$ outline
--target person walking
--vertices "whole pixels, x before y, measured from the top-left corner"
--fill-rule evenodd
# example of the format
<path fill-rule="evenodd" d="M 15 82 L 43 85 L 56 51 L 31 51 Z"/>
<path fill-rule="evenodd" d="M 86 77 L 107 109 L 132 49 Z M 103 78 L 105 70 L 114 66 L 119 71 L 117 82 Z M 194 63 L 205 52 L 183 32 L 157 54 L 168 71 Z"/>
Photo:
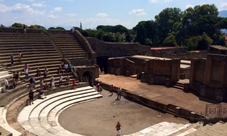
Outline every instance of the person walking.
<path fill-rule="evenodd" d="M 121 126 L 120 122 L 117 122 L 116 128 L 117 132 L 117 136 L 120 136 L 121 134 Z"/>
<path fill-rule="evenodd" d="M 122 89 L 120 88 L 118 88 L 117 93 L 117 99 L 115 100 L 120 100 L 121 98 L 122 93 Z"/>
<path fill-rule="evenodd" d="M 109 97 L 113 95 L 114 90 L 114 86 L 112 84 L 110 87 L 110 93 Z"/>

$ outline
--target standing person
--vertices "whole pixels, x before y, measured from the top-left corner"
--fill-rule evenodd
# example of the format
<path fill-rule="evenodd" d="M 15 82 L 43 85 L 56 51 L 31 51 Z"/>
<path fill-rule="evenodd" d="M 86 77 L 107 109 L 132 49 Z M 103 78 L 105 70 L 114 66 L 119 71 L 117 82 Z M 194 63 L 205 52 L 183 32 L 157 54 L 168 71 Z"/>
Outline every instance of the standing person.
<path fill-rule="evenodd" d="M 63 77 L 64 76 L 60 75 L 59 82 L 59 87 L 62 85 Z"/>
<path fill-rule="evenodd" d="M 120 88 L 118 88 L 117 97 L 116 101 L 117 100 L 120 100 L 121 98 L 122 93 L 122 89 Z"/>
<path fill-rule="evenodd" d="M 18 58 L 20 64 L 21 61 L 21 57 L 22 59 L 23 55 L 20 51 L 18 55 L 19 55 Z"/>
<path fill-rule="evenodd" d="M 117 132 L 117 136 L 120 136 L 121 134 L 121 126 L 120 122 L 117 122 L 116 128 Z"/>
<path fill-rule="evenodd" d="M 9 87 L 9 83 L 6 77 L 4 80 L 5 86 L 5 90 L 9 92 L 10 92 Z"/>
<path fill-rule="evenodd" d="M 65 72 L 68 72 L 68 64 L 65 63 L 64 66 Z"/>
<path fill-rule="evenodd" d="M 36 75 L 37 77 L 41 76 L 41 72 L 39 68 L 37 68 Z"/>
<path fill-rule="evenodd" d="M 31 89 L 28 95 L 29 95 L 29 105 L 34 104 L 33 101 L 34 97 L 34 93 L 32 89 Z"/>
<path fill-rule="evenodd" d="M 51 88 L 54 89 L 55 87 L 55 79 L 52 75 L 51 82 Z"/>
<path fill-rule="evenodd" d="M 34 76 L 30 78 L 29 83 L 30 81 L 30 86 L 31 88 L 35 88 L 35 80 Z"/>
<path fill-rule="evenodd" d="M 43 89 L 44 89 L 44 83 L 43 78 L 40 78 L 40 88 Z"/>
<path fill-rule="evenodd" d="M 59 65 L 58 72 L 58 74 L 62 73 L 63 74 L 64 73 L 63 69 L 61 65 Z"/>
<path fill-rule="evenodd" d="M 67 74 L 66 80 L 68 86 L 70 83 L 70 79 L 68 75 Z"/>
<path fill-rule="evenodd" d="M 110 87 L 110 93 L 109 97 L 113 95 L 114 90 L 114 86 L 112 84 Z"/>
<path fill-rule="evenodd" d="M 29 68 L 29 67 L 27 63 L 26 62 L 24 66 L 25 78 L 28 79 L 29 75 L 28 76 Z"/>
<path fill-rule="evenodd" d="M 11 65 L 15 64 L 14 63 L 14 55 L 12 53 L 10 57 L 11 61 Z"/>
<path fill-rule="evenodd" d="M 74 79 L 72 82 L 73 89 L 76 89 L 76 81 Z"/>
<path fill-rule="evenodd" d="M 44 75 L 44 79 L 45 78 L 47 77 L 48 71 L 47 67 L 45 67 L 43 75 Z"/>

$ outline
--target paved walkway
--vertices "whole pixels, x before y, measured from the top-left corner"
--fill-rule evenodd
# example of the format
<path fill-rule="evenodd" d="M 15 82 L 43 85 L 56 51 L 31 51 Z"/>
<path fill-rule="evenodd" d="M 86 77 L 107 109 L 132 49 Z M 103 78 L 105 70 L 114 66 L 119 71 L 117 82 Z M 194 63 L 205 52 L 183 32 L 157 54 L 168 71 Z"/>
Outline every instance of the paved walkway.
<path fill-rule="evenodd" d="M 154 101 L 165 104 L 172 104 L 185 109 L 196 112 L 197 113 L 203 113 L 204 115 L 206 104 L 212 104 L 209 102 L 200 100 L 197 96 L 191 93 L 187 93 L 179 89 L 173 88 L 168 88 L 164 86 L 156 85 L 148 85 L 147 83 L 143 83 L 139 80 L 135 78 L 128 77 L 122 76 L 117 76 L 109 74 L 104 74 L 106 75 L 100 75 L 100 76 L 97 80 L 107 84 L 112 84 L 117 87 L 120 87 L 129 91 L 129 92 L 139 96 L 141 96 Z"/>

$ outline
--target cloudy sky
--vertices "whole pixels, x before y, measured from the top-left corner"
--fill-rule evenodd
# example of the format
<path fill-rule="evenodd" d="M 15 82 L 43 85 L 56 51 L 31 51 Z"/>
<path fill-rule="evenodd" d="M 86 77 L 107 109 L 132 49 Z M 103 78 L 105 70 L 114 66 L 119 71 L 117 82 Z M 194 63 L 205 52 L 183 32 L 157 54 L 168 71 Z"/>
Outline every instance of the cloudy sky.
<path fill-rule="evenodd" d="M 134 27 L 140 21 L 142 21 L 154 19 L 154 16 L 160 13 L 164 9 L 168 7 L 177 7 L 183 10 L 190 6 L 198 5 L 203 4 L 215 4 L 219 10 L 227 10 L 227 0 L 0 0 L 0 24 L 3 24 L 5 26 L 10 26 L 16 22 L 25 24 L 29 25 L 36 24 L 41 25 L 47 28 L 60 26 L 69 29 L 73 26 L 79 26 L 81 21 L 83 25 L 83 29 L 87 29 L 89 28 L 93 29 L 100 25 L 115 25 L 120 24 L 130 29 Z"/>

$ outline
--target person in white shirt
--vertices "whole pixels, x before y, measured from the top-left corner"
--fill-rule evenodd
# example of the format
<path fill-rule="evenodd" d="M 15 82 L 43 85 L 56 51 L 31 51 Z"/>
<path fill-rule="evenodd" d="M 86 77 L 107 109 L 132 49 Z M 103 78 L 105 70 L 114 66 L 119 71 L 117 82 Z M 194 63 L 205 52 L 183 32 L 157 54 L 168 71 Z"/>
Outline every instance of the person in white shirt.
<path fill-rule="evenodd" d="M 9 87 L 9 83 L 7 79 L 7 78 L 4 79 L 5 85 L 5 90 L 9 92 L 10 92 Z"/>
<path fill-rule="evenodd" d="M 66 72 L 68 72 L 68 64 L 64 64 L 65 73 Z"/>
<path fill-rule="evenodd" d="M 59 79 L 59 88 L 62 84 L 63 76 L 61 75 Z"/>
<path fill-rule="evenodd" d="M 55 79 L 52 75 L 51 82 L 51 86 L 53 90 L 55 87 Z"/>

